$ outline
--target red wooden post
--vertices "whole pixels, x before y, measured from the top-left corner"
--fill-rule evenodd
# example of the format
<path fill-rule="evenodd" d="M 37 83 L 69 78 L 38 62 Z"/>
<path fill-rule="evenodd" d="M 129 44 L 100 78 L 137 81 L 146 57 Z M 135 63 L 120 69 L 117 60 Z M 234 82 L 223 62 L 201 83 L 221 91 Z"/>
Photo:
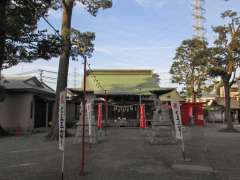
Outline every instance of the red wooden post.
<path fill-rule="evenodd" d="M 81 166 L 80 175 L 83 176 L 85 175 L 84 171 L 85 159 L 85 115 L 86 107 L 85 109 L 86 101 L 86 66 L 87 60 L 85 55 L 84 57 L 84 80 L 83 95 L 83 108 L 82 129 L 82 149 L 81 153 L 82 151 L 81 162 Z"/>

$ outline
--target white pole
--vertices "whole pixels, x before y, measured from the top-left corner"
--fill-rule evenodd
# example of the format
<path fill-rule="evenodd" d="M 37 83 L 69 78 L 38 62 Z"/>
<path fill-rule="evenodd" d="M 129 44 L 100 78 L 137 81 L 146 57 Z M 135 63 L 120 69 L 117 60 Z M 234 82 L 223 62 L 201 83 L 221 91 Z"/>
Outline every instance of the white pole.
<path fill-rule="evenodd" d="M 59 148 L 62 152 L 62 156 L 61 171 L 61 179 L 63 180 L 64 178 L 64 159 L 65 145 L 65 141 L 66 119 L 66 90 L 61 92 L 60 93 L 59 110 Z"/>
<path fill-rule="evenodd" d="M 61 180 L 64 180 L 64 165 L 65 157 L 64 153 L 65 151 L 63 149 L 62 154 L 62 166 L 61 170 L 62 168 Z"/>
<path fill-rule="evenodd" d="M 185 161 L 186 157 L 185 152 L 185 147 L 183 135 L 182 133 L 181 145 L 182 151 L 183 160 Z"/>
<path fill-rule="evenodd" d="M 171 105 L 173 114 L 173 118 L 175 127 L 176 139 L 177 139 L 181 140 L 181 147 L 183 160 L 185 161 L 186 158 L 185 153 L 185 148 L 183 134 L 183 129 L 181 115 L 180 103 L 176 101 L 175 103 L 175 101 L 171 101 Z"/>
<path fill-rule="evenodd" d="M 91 127 L 91 103 L 88 103 L 87 106 L 87 114 L 88 118 L 89 130 L 89 136 L 91 142 L 91 136 L 92 132 Z"/>

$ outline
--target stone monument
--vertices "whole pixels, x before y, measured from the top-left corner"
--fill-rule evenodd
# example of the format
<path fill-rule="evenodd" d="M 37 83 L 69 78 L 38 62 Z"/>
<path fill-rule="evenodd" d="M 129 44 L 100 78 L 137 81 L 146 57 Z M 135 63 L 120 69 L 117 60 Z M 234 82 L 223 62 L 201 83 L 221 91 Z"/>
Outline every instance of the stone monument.
<path fill-rule="evenodd" d="M 155 110 L 153 112 L 153 116 L 152 127 L 149 128 L 149 130 L 148 137 L 151 144 L 176 144 L 177 142 L 176 138 L 175 137 L 173 120 L 172 118 L 170 105 L 161 103 L 159 99 L 156 99 L 154 102 L 155 106 Z"/>

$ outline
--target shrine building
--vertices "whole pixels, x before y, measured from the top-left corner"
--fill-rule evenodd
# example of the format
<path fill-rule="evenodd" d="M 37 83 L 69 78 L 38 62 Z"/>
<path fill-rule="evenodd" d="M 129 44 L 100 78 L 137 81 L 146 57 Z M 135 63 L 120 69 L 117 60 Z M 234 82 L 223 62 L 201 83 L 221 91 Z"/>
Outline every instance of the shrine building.
<path fill-rule="evenodd" d="M 173 89 L 160 89 L 159 84 L 158 75 L 151 70 L 133 70 L 129 69 L 123 70 L 108 70 L 100 69 L 98 70 L 87 71 L 86 83 L 87 91 L 87 103 L 91 101 L 93 105 L 93 111 L 95 115 L 95 119 L 97 119 L 98 106 L 101 104 L 103 123 L 108 126 L 131 127 L 135 127 L 139 126 L 139 110 L 140 104 L 144 104 L 145 110 L 145 114 L 148 125 L 151 125 L 151 121 L 154 119 L 153 114 L 156 109 L 155 107 L 160 103 L 159 99 L 159 95 L 167 93 Z M 68 108 L 68 111 L 73 111 L 68 113 L 70 119 L 74 118 L 79 119 L 79 113 L 77 113 L 80 105 L 81 99 L 83 93 L 82 89 L 69 89 L 68 91 L 71 95 L 69 102 L 70 105 L 74 106 L 74 108 Z"/>

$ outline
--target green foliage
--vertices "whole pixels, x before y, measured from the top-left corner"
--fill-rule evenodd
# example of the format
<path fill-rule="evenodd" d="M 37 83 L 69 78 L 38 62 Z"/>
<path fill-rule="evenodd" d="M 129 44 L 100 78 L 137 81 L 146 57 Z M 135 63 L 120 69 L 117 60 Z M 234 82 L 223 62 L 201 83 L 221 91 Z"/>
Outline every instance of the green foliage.
<path fill-rule="evenodd" d="M 170 74 L 172 74 L 172 82 L 174 83 L 178 83 L 182 85 L 184 85 L 184 89 L 186 90 L 186 95 L 190 97 L 192 96 L 196 96 L 201 95 L 201 92 L 205 89 L 210 87 L 206 83 L 208 79 L 208 53 L 207 45 L 208 45 L 206 41 L 195 38 L 193 39 L 184 40 L 181 45 L 177 48 L 175 58 L 170 70 Z"/>
<path fill-rule="evenodd" d="M 72 28 L 70 33 L 72 46 L 71 49 L 71 56 L 73 60 L 77 60 L 77 55 L 91 57 L 94 50 L 94 44 L 91 42 L 95 40 L 95 33 L 91 32 L 81 32 L 73 28 Z M 112 6 L 112 1 L 110 0 L 52 0 L 52 5 L 53 9 L 56 9 L 61 8 L 68 3 L 74 3 L 76 6 L 79 2 L 91 15 L 96 16 L 99 9 L 104 9 L 113 7 Z"/>
<path fill-rule="evenodd" d="M 73 29 L 72 28 L 71 35 L 71 40 L 73 45 L 72 48 L 72 56 L 74 60 L 77 55 L 78 57 L 78 55 L 91 57 L 94 50 L 94 45 L 92 41 L 96 40 L 95 39 L 95 33 L 91 32 L 86 32 L 82 33 L 77 30 Z"/>
<path fill-rule="evenodd" d="M 59 55 L 61 46 L 61 42 L 58 36 L 54 34 L 49 34 L 44 30 L 37 31 L 37 23 L 40 18 L 47 15 L 47 12 L 51 5 L 51 0 L 37 0 L 39 1 L 31 0 L 5 0 L 6 4 L 2 1 L 0 24 L 1 24 L 0 31 L 0 40 L 1 48 L 5 49 L 1 52 L 0 57 L 0 69 L 8 68 L 21 62 L 32 62 L 33 60 L 41 58 L 46 59 L 50 59 L 51 57 Z M 35 7 L 36 9 L 32 8 Z"/>
<path fill-rule="evenodd" d="M 0 34 L 4 37 L 0 38 L 4 42 L 4 46 L 3 44 L 5 50 L 0 59 L 0 69 L 8 68 L 21 62 L 31 62 L 34 60 L 41 58 L 45 59 L 49 59 L 52 57 L 57 57 L 61 53 L 61 49 L 62 45 L 61 39 L 58 35 L 54 34 L 49 34 L 44 30 L 37 31 L 37 23 L 39 19 L 43 16 L 47 16 L 47 12 L 49 8 L 57 9 L 61 7 L 63 3 L 75 2 L 75 3 L 81 3 L 88 12 L 95 17 L 99 9 L 104 9 L 109 8 L 113 5 L 111 0 L 37 0 L 39 1 L 31 0 L 5 0 L 6 2 L 4 18 L 0 18 L 1 27 L 6 27 L 0 32 L 5 32 Z M 94 33 L 87 32 L 85 33 L 79 33 L 75 30 L 73 30 L 72 35 L 74 42 L 78 37 L 78 41 L 84 41 L 80 43 L 85 46 L 85 50 L 84 54 L 89 57 L 93 51 L 93 44 L 90 42 L 95 39 Z M 74 44 L 73 47 L 72 56 L 75 60 L 77 55 L 83 55 L 83 53 L 79 51 L 76 51 L 76 47 Z"/>
<path fill-rule="evenodd" d="M 81 32 L 74 30 L 71 26 L 73 5 L 75 5 L 80 2 L 83 6 L 91 15 L 96 16 L 99 9 L 104 9 L 109 8 L 113 5 L 111 0 L 53 0 L 54 8 L 63 7 L 62 30 L 63 45 L 64 47 L 60 57 L 59 66 L 58 78 L 57 82 L 56 95 L 57 96 L 55 109 L 53 112 L 53 125 L 50 132 L 48 136 L 52 139 L 56 139 L 58 135 L 58 120 L 57 105 L 59 102 L 59 92 L 63 90 L 67 87 L 67 81 L 69 62 L 69 58 L 71 54 L 75 57 L 79 55 L 91 57 L 93 50 L 93 44 L 92 42 L 95 38 L 95 34 L 90 32 L 81 33 Z M 80 47 L 80 49 L 77 48 Z"/>
<path fill-rule="evenodd" d="M 10 40 L 7 38 L 5 50 L 5 58 L 2 69 L 7 68 L 8 68 L 21 62 L 31 62 L 35 60 L 40 58 L 47 59 L 58 56 L 60 53 L 61 46 L 61 42 L 58 36 L 54 35 L 47 35 L 40 31 L 36 32 L 38 33 L 30 33 L 23 36 L 21 36 L 13 40 Z"/>
<path fill-rule="evenodd" d="M 101 9 L 111 8 L 112 6 L 112 1 L 110 0 L 77 0 L 81 3 L 82 3 L 89 13 L 93 15 L 93 16 L 97 16 L 96 15 L 98 11 L 98 9 L 103 8 Z"/>
<path fill-rule="evenodd" d="M 74 2 L 75 5 L 77 5 L 77 3 L 80 3 L 91 15 L 96 16 L 99 9 L 104 9 L 111 8 L 112 6 L 112 1 L 110 0 L 52 0 L 52 5 L 54 9 L 57 9 L 62 7 L 62 5 L 70 2 Z"/>
<path fill-rule="evenodd" d="M 240 65 L 240 24 L 238 14 L 233 11 L 230 10 L 223 12 L 221 17 L 229 21 L 227 24 L 215 27 L 213 27 L 213 31 L 217 34 L 217 38 L 215 39 L 213 47 L 209 48 L 210 56 L 209 61 L 211 65 L 210 71 L 210 75 L 214 77 L 221 77 L 222 82 L 224 86 L 225 94 L 225 102 L 226 106 L 225 113 L 225 120 L 227 123 L 227 130 L 234 130 L 232 121 L 230 105 L 231 104 L 230 93 L 230 89 L 235 81 L 236 72 Z"/>
<path fill-rule="evenodd" d="M 210 48 L 209 47 L 210 55 L 210 65 L 211 63 L 210 75 L 214 77 L 219 76 L 221 77 L 224 82 L 228 82 L 230 86 L 232 84 L 234 83 L 236 71 L 240 64 L 240 27 L 239 18 L 236 12 L 234 12 L 230 10 L 223 12 L 221 17 L 229 20 L 229 23 L 222 26 L 213 27 L 213 31 L 217 34 L 217 37 L 214 42 L 214 46 Z"/>

